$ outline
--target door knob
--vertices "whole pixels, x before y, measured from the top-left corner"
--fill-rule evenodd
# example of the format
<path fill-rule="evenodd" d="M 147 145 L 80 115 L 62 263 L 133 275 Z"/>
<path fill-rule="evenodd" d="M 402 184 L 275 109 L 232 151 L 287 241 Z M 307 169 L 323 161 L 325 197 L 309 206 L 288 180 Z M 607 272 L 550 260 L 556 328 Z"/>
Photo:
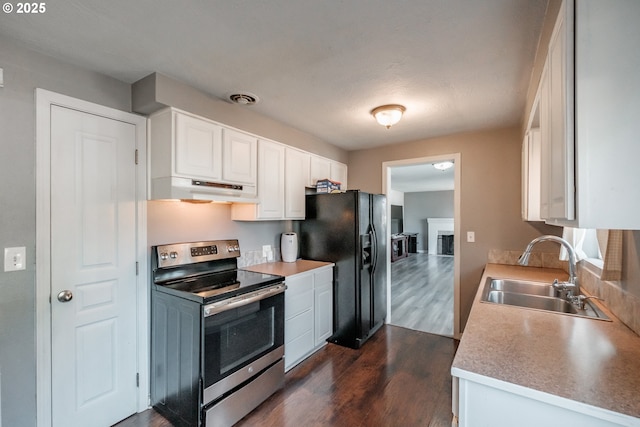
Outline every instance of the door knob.
<path fill-rule="evenodd" d="M 58 301 L 62 302 L 66 302 L 70 301 L 73 297 L 73 295 L 71 291 L 67 290 L 62 290 L 57 296 Z"/>

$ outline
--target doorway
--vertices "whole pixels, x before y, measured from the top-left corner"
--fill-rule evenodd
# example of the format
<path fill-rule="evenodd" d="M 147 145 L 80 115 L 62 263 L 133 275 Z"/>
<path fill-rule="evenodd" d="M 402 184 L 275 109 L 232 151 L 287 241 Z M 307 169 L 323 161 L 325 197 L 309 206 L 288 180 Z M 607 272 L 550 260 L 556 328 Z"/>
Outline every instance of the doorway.
<path fill-rule="evenodd" d="M 408 257 L 391 262 L 393 247 L 389 245 L 387 276 L 388 290 L 387 323 L 455 338 L 460 338 L 459 293 L 460 271 L 459 260 L 460 198 L 459 194 L 461 161 L 459 152 L 442 155 L 393 161 L 383 163 L 383 190 L 389 201 L 388 226 L 390 242 L 404 235 L 418 244 Z M 397 221 L 392 225 L 391 205 L 405 205 L 405 194 L 410 202 L 403 210 L 403 230 L 398 237 L 397 232 Z M 454 164 L 449 171 L 436 170 L 434 164 L 449 161 Z M 411 184 L 403 187 L 397 184 L 404 180 Z M 440 231 L 433 232 L 434 223 Z M 438 204 L 436 209 L 427 206 Z M 450 256 L 446 251 L 454 251 Z M 407 213 L 407 206 L 411 212 Z"/>
<path fill-rule="evenodd" d="M 36 89 L 36 160 L 37 182 L 36 256 L 37 418 L 41 426 L 78 426 L 90 423 L 110 425 L 148 406 L 148 289 L 146 261 L 146 169 L 145 164 L 146 118 L 43 90 Z"/>

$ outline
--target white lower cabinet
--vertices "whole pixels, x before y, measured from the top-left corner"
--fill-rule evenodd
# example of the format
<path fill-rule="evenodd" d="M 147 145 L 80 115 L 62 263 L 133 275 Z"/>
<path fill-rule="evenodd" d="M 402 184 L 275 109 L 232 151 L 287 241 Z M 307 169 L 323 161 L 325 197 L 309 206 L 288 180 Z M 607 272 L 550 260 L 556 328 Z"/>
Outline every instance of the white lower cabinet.
<path fill-rule="evenodd" d="M 286 277 L 287 290 L 285 292 L 285 370 L 287 371 L 326 344 L 326 340 L 333 332 L 333 267 L 327 266 Z"/>
<path fill-rule="evenodd" d="M 473 374 L 474 380 L 455 376 L 457 372 L 452 372 L 454 376 L 454 383 L 458 379 L 458 401 L 454 400 L 453 414 L 457 415 L 458 427 L 490 426 L 499 427 L 579 426 L 584 427 L 605 427 L 637 425 L 638 420 L 628 416 L 550 394 Z M 466 375 L 459 370 L 458 374 Z"/>

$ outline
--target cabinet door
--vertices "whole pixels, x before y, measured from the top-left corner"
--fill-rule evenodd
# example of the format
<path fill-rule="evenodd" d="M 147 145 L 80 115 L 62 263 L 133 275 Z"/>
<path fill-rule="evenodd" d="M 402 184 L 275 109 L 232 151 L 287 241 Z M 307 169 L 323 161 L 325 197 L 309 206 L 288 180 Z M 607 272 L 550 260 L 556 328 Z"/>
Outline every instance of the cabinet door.
<path fill-rule="evenodd" d="M 279 219 L 284 217 L 285 159 L 285 149 L 282 145 L 272 142 L 260 140 L 258 152 L 258 191 L 259 195 L 258 214 L 258 219 Z"/>
<path fill-rule="evenodd" d="M 549 90 L 548 67 L 548 60 L 543 69 L 540 86 L 540 101 L 539 105 L 540 111 L 540 159 L 540 217 L 543 219 L 549 219 L 549 201 L 550 161 L 550 148 L 551 140 L 549 117 L 550 113 L 549 102 Z"/>
<path fill-rule="evenodd" d="M 523 187 L 522 206 L 522 216 L 525 221 L 541 221 L 540 214 L 540 169 L 541 171 L 540 159 L 541 147 L 540 128 L 535 128 L 529 130 L 525 136 L 523 143 L 522 154 L 522 183 Z"/>
<path fill-rule="evenodd" d="M 330 179 L 341 183 L 341 190 L 347 190 L 347 167 L 345 164 L 333 161 L 331 161 L 330 166 Z"/>
<path fill-rule="evenodd" d="M 315 186 L 318 180 L 330 179 L 331 173 L 331 163 L 329 159 L 328 159 L 313 155 L 310 155 L 310 178 L 308 184 L 310 186 Z"/>
<path fill-rule="evenodd" d="M 333 269 L 331 268 L 315 273 L 314 278 L 314 299 L 315 329 L 315 347 L 322 346 L 333 333 Z"/>
<path fill-rule="evenodd" d="M 548 159 L 549 165 L 548 172 L 549 176 L 548 195 L 548 218 L 553 219 L 564 219 L 571 220 L 575 219 L 574 132 L 573 133 L 574 113 L 573 103 L 574 99 L 573 36 L 573 11 L 570 5 L 572 1 L 564 1 L 561 8 L 550 42 L 548 56 L 549 112 L 549 148 Z"/>
<path fill-rule="evenodd" d="M 313 351 L 314 345 L 314 304 L 313 275 L 310 273 L 287 277 L 285 282 L 287 286 L 285 293 L 285 370 L 288 370 Z"/>
<path fill-rule="evenodd" d="M 301 151 L 287 148 L 285 152 L 286 157 L 285 162 L 285 217 L 291 219 L 305 219 L 305 188 L 308 181 L 309 171 L 310 155 Z"/>
<path fill-rule="evenodd" d="M 224 128 L 223 133 L 223 179 L 227 181 L 255 185 L 257 178 L 257 140 L 254 136 L 233 130 Z"/>
<path fill-rule="evenodd" d="M 222 176 L 222 128 L 210 122 L 179 113 L 175 113 L 175 173 L 180 176 L 193 177 L 208 180 L 220 180 Z"/>

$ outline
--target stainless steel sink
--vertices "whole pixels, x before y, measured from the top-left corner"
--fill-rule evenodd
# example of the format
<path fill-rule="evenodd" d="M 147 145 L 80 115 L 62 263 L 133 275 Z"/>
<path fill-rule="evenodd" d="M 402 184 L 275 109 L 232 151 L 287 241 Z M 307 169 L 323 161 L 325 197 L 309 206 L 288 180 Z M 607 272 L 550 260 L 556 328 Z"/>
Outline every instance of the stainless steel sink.
<path fill-rule="evenodd" d="M 500 304 L 505 304 L 534 309 L 564 313 L 577 314 L 578 310 L 574 305 L 565 300 L 559 298 L 517 293 L 497 291 L 490 291 L 487 295 L 486 302 L 490 302 Z"/>
<path fill-rule="evenodd" d="M 585 308 L 581 309 L 576 305 L 562 298 L 556 297 L 556 291 L 551 284 L 540 282 L 515 280 L 511 279 L 498 279 L 488 278 L 485 284 L 481 298 L 481 302 L 514 306 L 529 309 L 596 319 L 611 321 L 597 306 L 589 301 L 585 301 Z"/>
<path fill-rule="evenodd" d="M 491 289 L 497 291 L 510 292 L 522 294 L 546 296 L 557 297 L 556 291 L 551 284 L 543 282 L 525 281 L 506 279 L 492 279 L 490 282 Z"/>

